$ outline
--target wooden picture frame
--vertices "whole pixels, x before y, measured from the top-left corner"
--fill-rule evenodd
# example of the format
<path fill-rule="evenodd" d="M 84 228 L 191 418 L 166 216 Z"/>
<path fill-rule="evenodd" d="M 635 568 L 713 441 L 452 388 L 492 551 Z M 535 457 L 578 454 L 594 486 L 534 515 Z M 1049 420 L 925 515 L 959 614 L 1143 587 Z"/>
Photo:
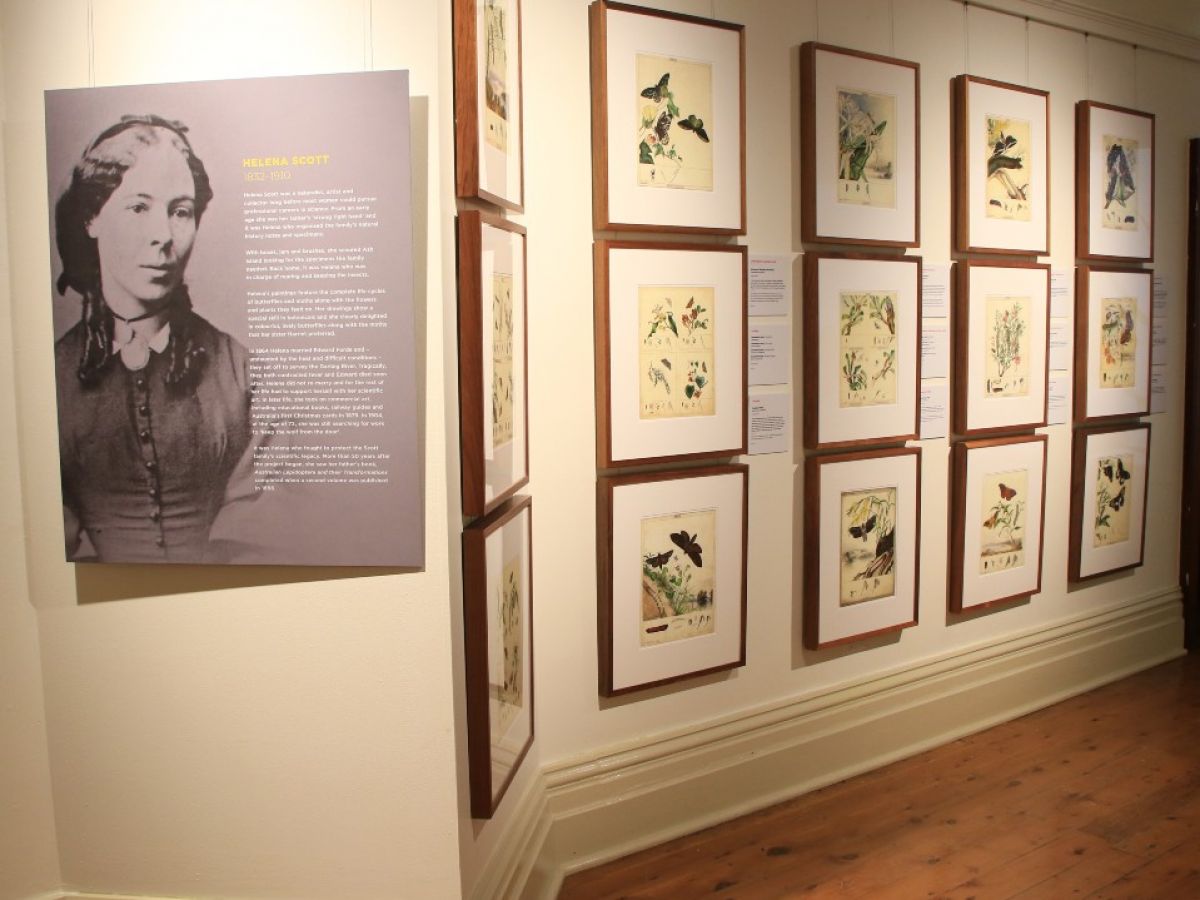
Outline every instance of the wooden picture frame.
<path fill-rule="evenodd" d="M 491 819 L 534 741 L 534 725 L 532 597 L 533 571 L 532 540 L 532 502 L 529 496 L 518 496 L 463 531 L 464 644 L 471 816 L 480 819 Z"/>
<path fill-rule="evenodd" d="M 595 290 L 597 465 L 601 468 L 740 455 L 747 450 L 747 247 L 730 245 L 702 245 L 627 241 L 595 243 Z"/>
<path fill-rule="evenodd" d="M 1074 366 L 1074 416 L 1078 423 L 1094 423 L 1147 414 L 1150 410 L 1153 303 L 1153 271 L 1144 269 L 1079 266 L 1076 270 L 1075 351 Z"/>
<path fill-rule="evenodd" d="M 970 437 L 1006 432 L 1025 431 L 1046 425 L 1048 397 L 1049 311 L 1050 265 L 1015 260 L 1007 261 L 962 260 L 955 264 L 955 292 L 953 370 L 953 416 L 955 433 Z"/>
<path fill-rule="evenodd" d="M 590 4 L 593 195 L 593 221 L 595 230 L 644 231 L 716 234 L 745 234 L 746 225 L 745 196 L 745 56 L 744 25 L 602 0 Z"/>
<path fill-rule="evenodd" d="M 1144 559 L 1147 489 L 1149 482 L 1150 426 L 1147 422 L 1077 429 L 1073 436 L 1071 482 L 1071 517 L 1069 547 L 1069 576 L 1071 581 L 1081 581 L 1141 566 Z"/>
<path fill-rule="evenodd" d="M 521 40 L 522 34 L 521 0 L 453 0 L 453 38 L 456 170 L 456 197 L 476 198 L 516 212 L 524 211 L 523 98 Z"/>
<path fill-rule="evenodd" d="M 1081 259 L 1152 262 L 1154 252 L 1155 118 L 1153 114 L 1084 99 L 1076 103 L 1076 255 Z"/>
<path fill-rule="evenodd" d="M 922 263 L 920 257 L 809 253 L 805 255 L 803 300 L 804 413 L 804 442 L 806 449 L 828 449 L 916 440 L 919 435 L 922 307 L 921 294 Z"/>
<path fill-rule="evenodd" d="M 953 79 L 953 132 L 952 151 L 954 238 L 957 252 L 979 252 L 1006 254 L 1047 255 L 1049 251 L 1050 218 L 1049 197 L 1049 95 L 1046 91 L 964 74 Z"/>
<path fill-rule="evenodd" d="M 467 516 L 484 515 L 521 489 L 529 481 L 527 357 L 526 229 L 501 217 L 476 210 L 463 210 L 458 219 L 459 392 L 463 513 Z"/>
<path fill-rule="evenodd" d="M 599 478 L 597 488 L 599 601 L 598 605 L 599 689 L 604 696 L 614 696 L 742 666 L 746 656 L 746 566 L 748 467 L 742 464 Z"/>
<path fill-rule="evenodd" d="M 1045 485 L 1048 440 L 1046 435 L 1036 434 L 992 438 L 958 442 L 952 445 L 951 551 L 948 594 L 950 609 L 956 613 L 1019 601 L 1040 592 L 1044 541 Z"/>
<path fill-rule="evenodd" d="M 801 46 L 801 221 L 803 241 L 877 246 L 914 247 L 920 244 L 920 108 L 919 63 L 812 42 Z M 843 115 L 843 109 L 852 110 L 854 115 Z"/>
<path fill-rule="evenodd" d="M 803 643 L 810 650 L 825 649 L 917 625 L 920 550 L 921 450 L 918 446 L 807 457 L 805 465 L 804 601 Z"/>

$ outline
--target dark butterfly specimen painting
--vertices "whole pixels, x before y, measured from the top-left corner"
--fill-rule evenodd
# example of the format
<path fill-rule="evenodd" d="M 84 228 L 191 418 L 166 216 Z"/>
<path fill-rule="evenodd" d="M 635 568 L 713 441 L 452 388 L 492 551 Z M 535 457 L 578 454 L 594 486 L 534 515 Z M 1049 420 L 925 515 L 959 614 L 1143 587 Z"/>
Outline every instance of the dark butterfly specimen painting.
<path fill-rule="evenodd" d="M 653 517 L 642 520 L 642 561 L 641 646 L 649 646 L 711 633 L 715 626 L 714 594 L 715 578 L 711 558 L 705 566 L 704 550 L 711 551 L 715 525 L 715 510 L 703 510 L 675 515 Z"/>

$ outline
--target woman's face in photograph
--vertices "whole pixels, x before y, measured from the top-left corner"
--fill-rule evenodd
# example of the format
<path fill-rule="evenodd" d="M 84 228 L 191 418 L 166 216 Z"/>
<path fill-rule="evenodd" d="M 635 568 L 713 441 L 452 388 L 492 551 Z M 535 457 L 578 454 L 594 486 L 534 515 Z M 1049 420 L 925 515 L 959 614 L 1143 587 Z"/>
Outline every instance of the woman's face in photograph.
<path fill-rule="evenodd" d="M 87 227 L 88 234 L 97 241 L 102 289 L 106 302 L 117 313 L 126 317 L 143 313 L 170 294 L 181 283 L 196 235 L 195 188 L 193 176 L 181 151 L 164 135 L 156 144 L 139 146 L 135 162 L 125 173 L 122 181 Z"/>

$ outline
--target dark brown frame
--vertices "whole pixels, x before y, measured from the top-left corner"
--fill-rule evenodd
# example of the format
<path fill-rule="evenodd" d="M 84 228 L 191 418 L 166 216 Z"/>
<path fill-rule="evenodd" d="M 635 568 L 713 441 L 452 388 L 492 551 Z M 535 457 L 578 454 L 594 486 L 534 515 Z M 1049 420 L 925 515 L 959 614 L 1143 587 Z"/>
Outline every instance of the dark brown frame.
<path fill-rule="evenodd" d="M 596 413 L 596 455 L 598 468 L 617 468 L 652 463 L 668 463 L 735 456 L 747 452 L 748 416 L 747 386 L 748 382 L 748 323 L 747 314 L 748 292 L 748 248 L 742 245 L 667 243 L 644 241 L 602 241 L 594 243 L 594 310 Z M 609 254 L 610 250 L 650 250 L 740 254 L 742 258 L 742 310 L 740 314 L 742 359 L 741 373 L 742 419 L 740 433 L 740 445 L 679 454 L 654 455 L 618 460 L 612 458 L 611 435 L 611 382 L 612 360 L 609 326 Z"/>
<path fill-rule="evenodd" d="M 1081 100 L 1076 103 L 1076 214 L 1075 225 L 1077 258 L 1099 261 L 1151 262 L 1154 256 L 1155 228 L 1155 215 L 1154 190 L 1157 177 L 1156 140 L 1156 120 L 1154 115 L 1146 112 L 1089 100 Z M 1149 256 L 1104 255 L 1090 252 L 1090 167 L 1091 163 L 1090 142 L 1091 111 L 1094 107 L 1110 111 L 1149 119 L 1151 132 L 1151 183 L 1148 195 L 1151 199 L 1150 232 Z"/>
<path fill-rule="evenodd" d="M 1188 249 L 1185 327 L 1186 331 L 1184 385 L 1183 461 L 1200 459 L 1200 138 L 1192 138 L 1189 142 L 1189 178 L 1187 243 Z M 1192 653 L 1200 649 L 1200 524 L 1196 521 L 1200 513 L 1200 479 L 1195 466 L 1183 467 L 1179 578 L 1184 597 L 1185 645 Z"/>
<path fill-rule="evenodd" d="M 515 498 L 486 518 L 474 523 L 462 532 L 465 686 L 467 713 L 469 779 L 471 812 L 472 818 L 491 819 L 534 742 L 536 720 L 534 702 L 533 583 L 532 500 L 528 495 Z M 486 571 L 486 538 L 518 517 L 523 512 L 527 513 L 527 543 L 529 558 L 526 639 L 528 649 L 530 734 L 493 802 L 488 667 L 490 591 Z"/>
<path fill-rule="evenodd" d="M 996 260 L 963 259 L 955 262 L 953 310 L 952 391 L 952 416 L 954 433 L 964 437 L 978 437 L 1030 431 L 1036 428 L 1046 426 L 1049 400 L 1050 286 L 1050 265 L 1014 259 Z M 968 366 L 970 350 L 969 342 L 970 308 L 970 270 L 977 267 L 1039 269 L 1047 272 L 1045 304 L 1046 331 L 1045 364 L 1043 370 L 1044 397 L 1040 420 L 999 426 L 971 429 L 967 428 L 969 401 L 969 389 Z"/>
<path fill-rule="evenodd" d="M 1088 366 L 1089 337 L 1092 325 L 1089 313 L 1089 276 L 1092 272 L 1103 273 L 1144 275 L 1149 283 L 1147 319 L 1147 332 L 1151 340 L 1153 335 L 1153 271 L 1148 269 L 1105 267 L 1081 265 L 1076 268 L 1074 331 L 1073 376 L 1073 412 L 1076 423 L 1096 424 L 1132 418 L 1149 414 L 1151 390 L 1152 348 L 1148 346 L 1146 355 L 1147 363 L 1144 375 L 1147 386 L 1145 407 L 1139 410 L 1100 416 L 1087 416 Z"/>
<path fill-rule="evenodd" d="M 528 390 L 528 325 L 526 247 L 526 229 L 495 215 L 476 210 L 464 210 L 458 216 L 459 407 L 460 421 L 462 507 L 464 516 L 484 515 L 497 507 L 527 484 L 529 479 Z M 486 398 L 481 388 L 483 375 L 483 351 L 482 312 L 484 297 L 480 260 L 482 248 L 482 230 L 485 225 L 518 235 L 521 241 L 522 293 L 521 300 L 523 332 L 513 338 L 522 342 L 521 390 L 524 397 L 524 421 L 513 425 L 523 430 L 525 449 L 525 475 L 489 500 L 485 496 L 486 470 L 484 435 Z"/>
<path fill-rule="evenodd" d="M 953 78 L 952 129 L 952 210 L 954 243 L 957 251 L 963 253 L 982 252 L 1010 255 L 1043 256 L 1048 254 L 1051 224 L 1049 200 L 1050 144 L 1049 91 L 1041 90 L 971 75 L 964 74 Z M 967 120 L 969 89 L 971 82 L 1004 90 L 1044 97 L 1046 104 L 1046 117 L 1044 123 L 1045 142 L 1039 150 L 1046 162 L 1047 183 L 1043 189 L 1043 199 L 1046 209 L 1046 229 L 1041 247 L 1017 248 L 999 248 L 971 243 L 969 197 L 971 162 L 968 158 L 969 134 L 970 124 Z"/>
<path fill-rule="evenodd" d="M 805 462 L 804 542 L 804 559 L 803 638 L 804 646 L 810 650 L 823 650 L 899 631 L 917 625 L 919 619 L 922 451 L 920 447 L 893 448 L 808 457 Z M 823 465 L 915 455 L 916 481 L 914 493 L 917 506 L 915 515 L 916 531 L 914 538 L 913 601 L 912 616 L 910 620 L 878 629 L 825 642 L 820 642 L 820 566 L 822 534 L 820 529 L 821 469 Z"/>
<path fill-rule="evenodd" d="M 803 242 L 905 248 L 920 246 L 921 169 L 920 156 L 921 145 L 920 65 L 914 62 L 817 42 L 805 42 L 800 48 L 801 92 L 801 234 Z M 825 234 L 819 232 L 817 224 L 817 168 L 816 164 L 817 126 L 815 119 L 816 93 L 815 77 L 816 55 L 818 51 L 842 54 L 913 70 L 914 110 L 913 136 L 914 146 L 914 210 L 913 239 L 909 241 L 858 238 L 853 235 Z"/>
<path fill-rule="evenodd" d="M 805 254 L 803 267 L 803 369 L 805 400 L 803 407 L 804 447 L 809 450 L 821 450 L 896 443 L 918 439 L 920 427 L 920 400 L 922 317 L 923 305 L 922 282 L 923 262 L 919 256 L 888 256 L 859 253 L 813 253 Z M 917 265 L 917 310 L 913 352 L 915 361 L 915 377 L 917 384 L 913 428 L 911 432 L 893 435 L 878 435 L 846 441 L 820 441 L 818 432 L 820 386 L 819 347 L 822 335 L 818 334 L 819 322 L 819 270 L 821 261 L 826 259 L 859 260 L 871 262 L 908 263 Z"/>
<path fill-rule="evenodd" d="M 598 669 L 599 692 L 604 696 L 619 696 L 695 677 L 734 669 L 743 666 L 746 660 L 748 509 L 749 502 L 748 481 L 749 467 L 745 464 L 722 465 L 652 473 L 603 476 L 597 479 L 597 563 L 598 584 L 597 623 L 599 664 Z M 617 689 L 613 688 L 613 562 L 612 539 L 614 530 L 613 515 L 613 496 L 615 489 L 627 485 L 740 473 L 742 481 L 742 498 L 740 598 L 741 622 L 738 659 L 708 668 L 685 672 L 658 680 Z"/>
<path fill-rule="evenodd" d="M 520 152 L 521 192 L 515 200 L 497 195 L 481 188 L 479 174 L 479 157 L 481 138 L 478 128 L 478 112 L 480 101 L 477 88 L 478 35 L 476 25 L 478 4 L 483 0 L 453 0 L 453 53 L 456 167 L 456 196 L 460 198 L 476 198 L 519 213 L 524 209 L 525 176 L 523 136 L 524 103 L 523 80 L 523 59 L 524 27 L 520 0 L 513 0 L 518 21 L 517 71 L 520 100 L 516 125 L 516 142 Z"/>
<path fill-rule="evenodd" d="M 1026 443 L 1041 443 L 1043 465 L 1039 506 L 1039 542 L 1037 550 L 1037 574 L 1036 585 L 1033 589 L 971 605 L 965 610 L 972 612 L 1004 605 L 1027 598 L 1041 592 L 1045 530 L 1045 509 L 1048 437 L 1042 433 L 989 438 L 959 442 L 952 445 L 951 457 L 952 497 L 951 501 L 949 578 L 948 593 L 950 611 L 958 613 L 963 612 L 963 580 L 965 572 L 966 495 L 967 491 L 968 456 L 970 451 L 998 446 Z"/>
<path fill-rule="evenodd" d="M 725 235 L 741 235 L 746 233 L 746 104 L 745 25 L 605 0 L 595 0 L 589 5 L 592 139 L 593 225 L 594 230 Z M 623 223 L 610 221 L 608 196 L 609 168 L 608 150 L 607 44 L 608 40 L 606 14 L 609 10 L 637 14 L 737 32 L 739 43 L 739 124 L 740 168 L 738 189 L 739 193 L 740 223 L 737 228 L 675 225 L 656 223 Z"/>
<path fill-rule="evenodd" d="M 1144 564 L 1147 502 L 1149 494 L 1151 437 L 1149 423 L 1136 422 L 1131 424 L 1077 429 L 1073 434 L 1072 448 L 1070 524 L 1068 554 L 1068 579 L 1073 582 L 1086 581 L 1139 567 Z M 1146 430 L 1146 463 L 1143 481 L 1144 495 L 1142 509 L 1143 516 L 1140 548 L 1137 562 L 1084 576 L 1080 575 L 1083 531 L 1083 493 L 1086 481 L 1086 459 L 1087 441 L 1091 436 L 1140 429 Z"/>

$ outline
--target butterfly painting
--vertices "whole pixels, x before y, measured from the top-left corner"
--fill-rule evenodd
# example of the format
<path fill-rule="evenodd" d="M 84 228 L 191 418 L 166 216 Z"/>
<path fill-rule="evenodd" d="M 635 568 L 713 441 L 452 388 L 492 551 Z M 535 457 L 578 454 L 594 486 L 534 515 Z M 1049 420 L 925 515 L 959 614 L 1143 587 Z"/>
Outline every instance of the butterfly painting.
<path fill-rule="evenodd" d="M 1136 385 L 1137 333 L 1135 329 L 1135 315 L 1137 311 L 1137 299 L 1133 297 L 1104 298 L 1101 305 L 1100 338 L 1098 375 L 1100 388 L 1130 388 Z"/>
<path fill-rule="evenodd" d="M 635 54 L 636 83 L 639 87 L 636 143 L 637 159 L 637 185 L 642 187 L 713 191 L 713 76 L 711 63 L 650 54 Z"/>
<path fill-rule="evenodd" d="M 847 606 L 892 595 L 895 589 L 895 533 L 897 490 L 894 486 L 869 490 L 845 492 L 841 495 L 840 576 L 840 606 Z"/>
<path fill-rule="evenodd" d="M 979 572 L 986 575 L 1022 566 L 1025 561 L 1026 498 L 1028 491 L 1029 475 L 1027 470 L 1015 470 L 997 473 L 989 473 L 983 476 L 981 486 L 981 514 L 979 538 Z"/>
<path fill-rule="evenodd" d="M 1112 456 L 1100 458 L 1097 463 L 1095 486 L 1095 515 L 1093 525 L 1093 547 L 1106 546 L 1128 540 L 1130 532 L 1130 513 L 1127 501 L 1127 487 L 1132 477 L 1133 461 L 1131 456 Z"/>
<path fill-rule="evenodd" d="M 641 520 L 642 586 L 639 637 L 641 646 L 647 647 L 697 637 L 714 631 L 716 611 L 714 605 L 716 511 L 708 509 L 646 518 Z"/>

